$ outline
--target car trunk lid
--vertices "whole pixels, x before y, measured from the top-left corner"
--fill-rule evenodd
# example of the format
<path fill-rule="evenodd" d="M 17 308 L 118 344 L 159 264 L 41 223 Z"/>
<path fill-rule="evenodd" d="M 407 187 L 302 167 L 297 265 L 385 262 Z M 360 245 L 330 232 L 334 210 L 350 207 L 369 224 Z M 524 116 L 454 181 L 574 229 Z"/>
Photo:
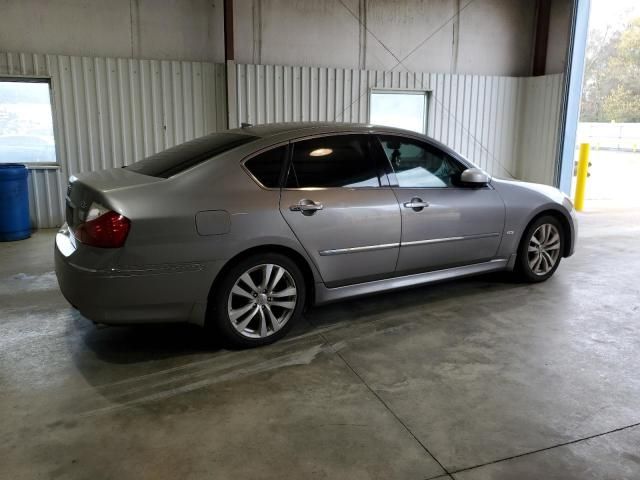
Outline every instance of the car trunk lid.
<path fill-rule="evenodd" d="M 115 191 L 159 182 L 167 180 L 161 178 L 148 176 L 125 169 L 120 168 L 100 171 L 83 173 L 71 176 L 66 193 L 66 221 L 70 228 L 76 227 L 85 220 L 90 208 L 93 203 L 97 203 L 105 207 L 112 208 L 122 214 L 125 214 L 109 203 L 109 193 Z"/>

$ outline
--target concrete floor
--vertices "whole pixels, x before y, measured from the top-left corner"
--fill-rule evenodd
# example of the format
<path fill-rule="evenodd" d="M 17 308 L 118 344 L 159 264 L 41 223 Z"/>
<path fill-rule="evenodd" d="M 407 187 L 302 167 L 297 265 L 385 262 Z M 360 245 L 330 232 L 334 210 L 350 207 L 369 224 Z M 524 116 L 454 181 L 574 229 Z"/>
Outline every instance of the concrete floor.
<path fill-rule="evenodd" d="M 638 479 L 640 475 L 640 211 L 594 213 L 581 215 L 581 236 L 576 256 L 563 262 L 555 277 L 543 285 L 514 284 L 501 274 L 361 299 L 312 310 L 290 336 L 276 345 L 251 351 L 225 351 L 206 344 L 198 328 L 187 326 L 97 328 L 72 310 L 58 292 L 51 259 L 53 231 L 42 231 L 28 241 L 0 244 L 0 475 L 11 480 L 42 478 L 194 479 L 199 478 L 427 479 L 436 477 L 462 479 Z"/>

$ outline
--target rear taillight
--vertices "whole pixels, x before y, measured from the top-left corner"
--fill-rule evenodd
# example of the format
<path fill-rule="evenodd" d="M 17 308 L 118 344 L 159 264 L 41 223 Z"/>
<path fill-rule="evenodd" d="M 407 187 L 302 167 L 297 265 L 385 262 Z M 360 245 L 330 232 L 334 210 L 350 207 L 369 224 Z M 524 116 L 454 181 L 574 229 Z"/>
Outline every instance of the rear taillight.
<path fill-rule="evenodd" d="M 118 248 L 123 246 L 130 229 L 130 220 L 116 212 L 109 210 L 102 206 L 94 203 L 90 208 L 86 220 L 74 229 L 74 235 L 77 240 L 84 244 L 96 247 L 107 248 Z"/>

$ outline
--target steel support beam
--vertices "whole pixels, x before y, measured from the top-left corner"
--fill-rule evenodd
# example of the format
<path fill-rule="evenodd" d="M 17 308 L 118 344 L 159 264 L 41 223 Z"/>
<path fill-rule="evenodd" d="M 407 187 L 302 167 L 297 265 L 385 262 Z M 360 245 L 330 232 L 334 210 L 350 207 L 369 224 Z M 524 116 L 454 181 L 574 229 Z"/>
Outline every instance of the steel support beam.
<path fill-rule="evenodd" d="M 534 49 L 533 56 L 532 75 L 537 76 L 545 75 L 546 71 L 546 67 L 548 44 L 551 4 L 551 0 L 537 0 L 536 27 Z"/>
<path fill-rule="evenodd" d="M 234 27 L 233 0 L 224 0 L 223 8 L 224 12 L 224 40 L 225 62 L 226 91 L 227 109 L 227 128 L 232 128 L 237 126 L 237 102 L 236 79 L 235 50 L 234 52 Z"/>
<path fill-rule="evenodd" d="M 234 25 L 233 4 L 233 0 L 224 0 L 223 8 L 224 22 L 224 39 L 225 61 L 235 61 L 234 52 Z"/>

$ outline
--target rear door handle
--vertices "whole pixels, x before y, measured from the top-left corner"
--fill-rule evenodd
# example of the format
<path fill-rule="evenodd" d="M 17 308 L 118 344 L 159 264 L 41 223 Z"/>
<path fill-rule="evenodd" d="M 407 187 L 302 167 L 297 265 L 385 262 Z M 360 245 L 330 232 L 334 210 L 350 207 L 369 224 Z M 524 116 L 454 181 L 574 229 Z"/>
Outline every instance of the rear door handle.
<path fill-rule="evenodd" d="M 314 202 L 313 200 L 306 199 L 302 199 L 296 204 L 289 207 L 290 211 L 297 211 L 302 213 L 305 215 L 310 215 L 324 208 L 323 204 Z"/>
<path fill-rule="evenodd" d="M 420 211 L 426 207 L 430 207 L 428 202 L 424 202 L 421 198 L 416 197 L 411 199 L 412 200 L 403 204 L 405 208 L 410 208 L 416 211 Z"/>

